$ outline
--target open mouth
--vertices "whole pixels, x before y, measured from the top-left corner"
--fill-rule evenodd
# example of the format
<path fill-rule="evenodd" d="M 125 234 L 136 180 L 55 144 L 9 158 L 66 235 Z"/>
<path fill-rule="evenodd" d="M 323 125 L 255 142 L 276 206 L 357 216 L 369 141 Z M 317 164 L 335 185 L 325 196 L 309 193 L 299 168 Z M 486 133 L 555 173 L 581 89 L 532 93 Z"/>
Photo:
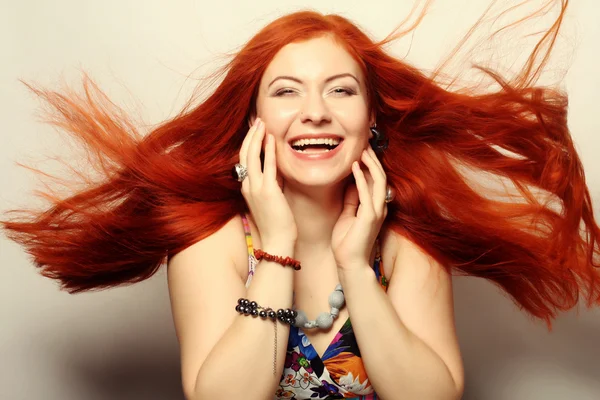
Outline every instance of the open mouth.
<path fill-rule="evenodd" d="M 323 153 L 328 152 L 336 148 L 341 143 L 342 139 L 336 138 L 312 138 L 308 139 L 301 139 L 293 141 L 290 144 L 293 150 L 302 153 Z"/>

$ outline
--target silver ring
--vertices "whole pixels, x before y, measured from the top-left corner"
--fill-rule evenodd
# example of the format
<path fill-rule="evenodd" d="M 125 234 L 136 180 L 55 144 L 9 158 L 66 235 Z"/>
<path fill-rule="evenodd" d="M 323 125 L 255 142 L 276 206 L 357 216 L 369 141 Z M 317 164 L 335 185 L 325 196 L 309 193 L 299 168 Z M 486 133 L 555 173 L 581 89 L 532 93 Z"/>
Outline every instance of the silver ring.
<path fill-rule="evenodd" d="M 385 203 L 389 203 L 394 200 L 395 195 L 394 190 L 389 186 L 387 186 L 385 199 Z"/>
<path fill-rule="evenodd" d="M 237 180 L 238 182 L 242 182 L 247 176 L 248 172 L 247 168 L 243 165 L 239 163 L 236 163 L 232 170 L 232 174 L 233 178 Z"/>

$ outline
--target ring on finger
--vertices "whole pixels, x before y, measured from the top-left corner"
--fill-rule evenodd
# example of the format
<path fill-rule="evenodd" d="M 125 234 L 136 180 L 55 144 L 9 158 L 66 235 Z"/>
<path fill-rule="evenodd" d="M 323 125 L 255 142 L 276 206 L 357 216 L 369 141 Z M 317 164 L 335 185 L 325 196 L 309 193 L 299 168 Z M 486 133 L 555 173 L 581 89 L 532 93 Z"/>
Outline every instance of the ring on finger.
<path fill-rule="evenodd" d="M 232 169 L 232 174 L 233 178 L 237 180 L 239 182 L 241 182 L 247 177 L 248 173 L 247 167 L 246 167 L 240 163 L 236 163 Z"/>

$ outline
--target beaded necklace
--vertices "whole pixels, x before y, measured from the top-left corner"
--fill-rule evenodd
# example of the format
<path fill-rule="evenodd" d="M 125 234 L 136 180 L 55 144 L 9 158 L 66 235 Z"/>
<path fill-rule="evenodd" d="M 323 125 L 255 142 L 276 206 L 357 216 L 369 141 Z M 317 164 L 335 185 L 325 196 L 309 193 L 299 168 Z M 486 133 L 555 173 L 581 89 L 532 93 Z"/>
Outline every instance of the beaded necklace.
<path fill-rule="evenodd" d="M 294 309 L 297 313 L 293 325 L 299 328 L 310 329 L 319 328 L 325 330 L 329 329 L 333 325 L 333 321 L 339 316 L 339 311 L 345 304 L 345 298 L 341 284 L 338 284 L 329 296 L 328 301 L 331 308 L 329 313 L 325 312 L 320 313 L 315 320 L 310 321 L 304 312 L 295 308 Z"/>

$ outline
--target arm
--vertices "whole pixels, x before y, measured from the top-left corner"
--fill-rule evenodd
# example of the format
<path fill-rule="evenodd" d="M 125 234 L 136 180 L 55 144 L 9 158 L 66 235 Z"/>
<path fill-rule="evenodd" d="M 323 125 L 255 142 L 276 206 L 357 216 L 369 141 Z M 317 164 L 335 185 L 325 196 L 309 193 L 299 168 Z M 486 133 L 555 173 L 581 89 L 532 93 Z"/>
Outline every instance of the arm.
<path fill-rule="evenodd" d="M 460 399 L 463 393 L 464 379 L 463 365 L 455 332 L 451 278 L 444 268 L 424 253 L 413 243 L 397 235 L 398 243 L 393 274 L 387 294 L 382 290 L 369 266 L 344 271 L 340 269 L 339 273 L 354 331 L 369 378 L 380 397 L 387 400 L 402 399 Z"/>
<path fill-rule="evenodd" d="M 232 243 L 238 243 L 243 247 L 241 251 L 246 251 L 242 228 L 238 218 L 234 218 L 219 231 L 187 248 L 174 256 L 168 266 L 168 277 L 173 316 L 181 351 L 182 381 L 185 395 L 188 400 L 249 399 L 263 400 L 272 396 L 279 382 L 284 362 L 289 327 L 278 322 L 277 371 L 273 375 L 274 335 L 273 322 L 238 315 L 234 308 L 239 297 L 245 297 L 276 309 L 291 307 L 292 300 L 293 270 L 273 263 L 260 261 L 250 287 L 246 292 L 245 284 L 236 271 L 232 256 Z M 264 243 L 264 250 L 280 255 L 292 255 L 293 245 L 289 243 Z"/>

